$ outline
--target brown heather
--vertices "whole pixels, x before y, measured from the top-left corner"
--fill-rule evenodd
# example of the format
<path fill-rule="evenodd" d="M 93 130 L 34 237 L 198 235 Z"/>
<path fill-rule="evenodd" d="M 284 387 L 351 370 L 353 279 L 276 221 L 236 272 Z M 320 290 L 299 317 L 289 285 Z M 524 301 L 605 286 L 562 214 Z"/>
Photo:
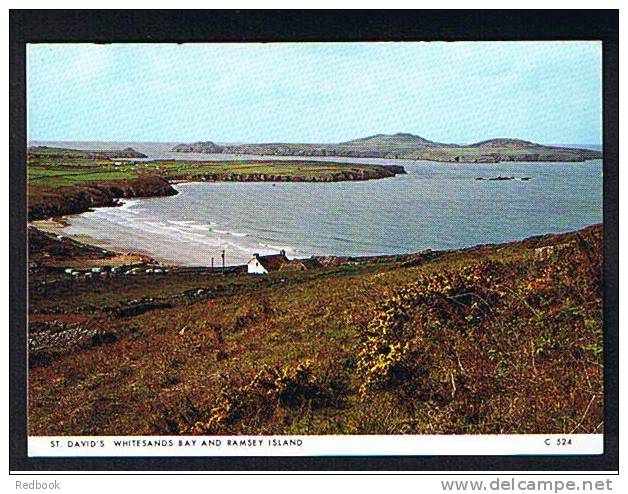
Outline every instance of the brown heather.
<path fill-rule="evenodd" d="M 399 256 L 353 264 L 331 265 L 302 272 L 275 273 L 265 277 L 174 269 L 167 277 L 119 277 L 91 282 L 71 281 L 46 271 L 31 273 L 31 332 L 54 321 L 84 328 L 105 328 L 110 338 L 32 354 L 29 375 L 29 425 L 31 434 L 340 434 L 586 433 L 603 432 L 602 267 L 602 228 L 597 225 L 578 232 L 439 254 L 420 262 Z M 137 314 L 115 312 L 122 305 L 136 299 L 153 299 L 147 310 Z M 190 297 L 200 286 L 208 296 Z"/>

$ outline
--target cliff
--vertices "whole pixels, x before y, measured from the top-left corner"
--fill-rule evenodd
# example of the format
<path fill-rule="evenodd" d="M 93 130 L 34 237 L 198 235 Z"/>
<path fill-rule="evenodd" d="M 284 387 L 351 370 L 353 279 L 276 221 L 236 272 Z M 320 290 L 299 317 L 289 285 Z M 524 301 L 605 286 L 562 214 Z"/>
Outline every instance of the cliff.
<path fill-rule="evenodd" d="M 374 165 L 357 169 L 331 171 L 315 175 L 294 173 L 289 174 L 281 173 L 239 173 L 235 171 L 196 173 L 180 177 L 179 179 L 194 181 L 222 181 L 245 182 L 327 182 L 350 181 L 359 181 L 394 177 L 396 174 L 405 174 L 406 172 L 402 166 L 388 165 Z"/>
<path fill-rule="evenodd" d="M 144 176 L 138 178 L 122 181 L 115 181 L 64 187 L 41 191 L 35 194 L 29 191 L 28 220 L 32 221 L 71 214 L 83 213 L 93 207 L 115 206 L 119 198 L 147 197 L 176 195 L 176 191 L 166 179 L 156 176 Z"/>

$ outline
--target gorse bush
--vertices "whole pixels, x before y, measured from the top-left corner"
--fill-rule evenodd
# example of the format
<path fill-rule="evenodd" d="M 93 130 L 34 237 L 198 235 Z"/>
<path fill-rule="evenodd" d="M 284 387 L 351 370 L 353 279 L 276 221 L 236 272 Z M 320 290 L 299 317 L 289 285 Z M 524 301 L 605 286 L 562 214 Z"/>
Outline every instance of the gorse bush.
<path fill-rule="evenodd" d="M 272 413 L 274 407 L 278 405 L 295 405 L 309 397 L 313 397 L 315 390 L 315 385 L 312 378 L 312 364 L 309 360 L 293 366 L 289 366 L 282 369 L 275 367 L 264 366 L 254 377 L 250 382 L 233 390 L 223 391 L 217 401 L 217 405 L 211 410 L 209 420 L 205 422 L 198 422 L 194 424 L 192 432 L 201 433 L 218 429 L 225 425 L 232 424 L 245 417 L 262 413 Z"/>
<path fill-rule="evenodd" d="M 521 431 L 522 427 L 539 432 L 539 427 L 548 427 L 569 432 L 574 427 L 581 429 L 601 418 L 602 395 L 601 382 L 602 351 L 601 296 L 602 243 L 601 232 L 588 232 L 567 244 L 552 246 L 542 259 L 533 257 L 528 263 L 512 263 L 487 260 L 452 270 L 425 275 L 401 289 L 383 304 L 363 331 L 357 366 L 362 402 L 380 392 L 392 393 L 418 423 L 428 424 L 432 432 L 462 432 L 472 430 L 484 432 Z M 560 402 L 552 404 L 548 397 L 563 395 L 563 404 L 587 412 L 581 424 L 566 420 Z M 517 419 L 526 421 L 524 426 Z"/>
<path fill-rule="evenodd" d="M 503 266 L 490 260 L 452 273 L 447 271 L 422 277 L 401 290 L 383 305 L 382 309 L 368 325 L 358 361 L 358 371 L 362 380 L 360 391 L 363 397 L 371 391 L 407 383 L 418 384 L 414 380 L 422 371 L 420 364 L 429 354 L 436 343 L 443 344 L 439 335 L 433 333 L 446 326 L 454 325 L 458 332 L 463 333 L 491 316 L 492 307 L 500 292 L 495 288 L 487 289 L 486 284 L 490 283 L 498 287 L 497 274 Z"/>
<path fill-rule="evenodd" d="M 313 374 L 313 366 L 311 360 L 306 360 L 296 365 L 280 368 L 266 365 L 247 383 L 239 385 L 225 385 L 215 400 L 214 404 L 204 409 L 188 399 L 184 410 L 179 408 L 176 414 L 171 410 L 162 410 L 160 424 L 156 424 L 160 432 L 173 432 L 185 434 L 208 434 L 229 431 L 231 426 L 243 420 L 252 420 L 262 422 L 270 418 L 278 407 L 296 407 L 306 402 L 317 405 L 324 393 Z"/>

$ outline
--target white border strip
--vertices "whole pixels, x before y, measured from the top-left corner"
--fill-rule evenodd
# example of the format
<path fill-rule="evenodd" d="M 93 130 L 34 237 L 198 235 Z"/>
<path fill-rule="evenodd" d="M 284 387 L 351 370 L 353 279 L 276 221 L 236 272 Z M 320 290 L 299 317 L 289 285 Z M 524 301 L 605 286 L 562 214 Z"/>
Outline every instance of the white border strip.
<path fill-rule="evenodd" d="M 475 456 L 480 455 L 588 455 L 603 454 L 603 434 L 575 434 L 567 435 L 547 434 L 531 434 L 525 435 L 407 435 L 301 436 L 33 436 L 28 438 L 28 457 L 209 457 L 268 456 L 346 456 L 455 455 Z"/>

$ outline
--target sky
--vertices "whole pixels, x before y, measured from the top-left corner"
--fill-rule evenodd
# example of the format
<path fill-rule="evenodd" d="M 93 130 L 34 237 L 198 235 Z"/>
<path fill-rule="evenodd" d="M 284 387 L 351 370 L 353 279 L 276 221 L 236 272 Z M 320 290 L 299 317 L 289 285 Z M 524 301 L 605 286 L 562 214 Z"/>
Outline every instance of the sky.
<path fill-rule="evenodd" d="M 546 144 L 601 144 L 602 129 L 601 42 L 449 42 L 410 43 L 388 42 L 384 43 L 255 43 L 233 44 L 30 44 L 27 53 L 27 116 L 29 140 L 194 142 L 209 140 L 220 143 L 257 142 L 293 142 L 334 143 L 379 133 L 409 132 L 439 142 L 464 144 L 499 137 L 519 138 Z"/>

